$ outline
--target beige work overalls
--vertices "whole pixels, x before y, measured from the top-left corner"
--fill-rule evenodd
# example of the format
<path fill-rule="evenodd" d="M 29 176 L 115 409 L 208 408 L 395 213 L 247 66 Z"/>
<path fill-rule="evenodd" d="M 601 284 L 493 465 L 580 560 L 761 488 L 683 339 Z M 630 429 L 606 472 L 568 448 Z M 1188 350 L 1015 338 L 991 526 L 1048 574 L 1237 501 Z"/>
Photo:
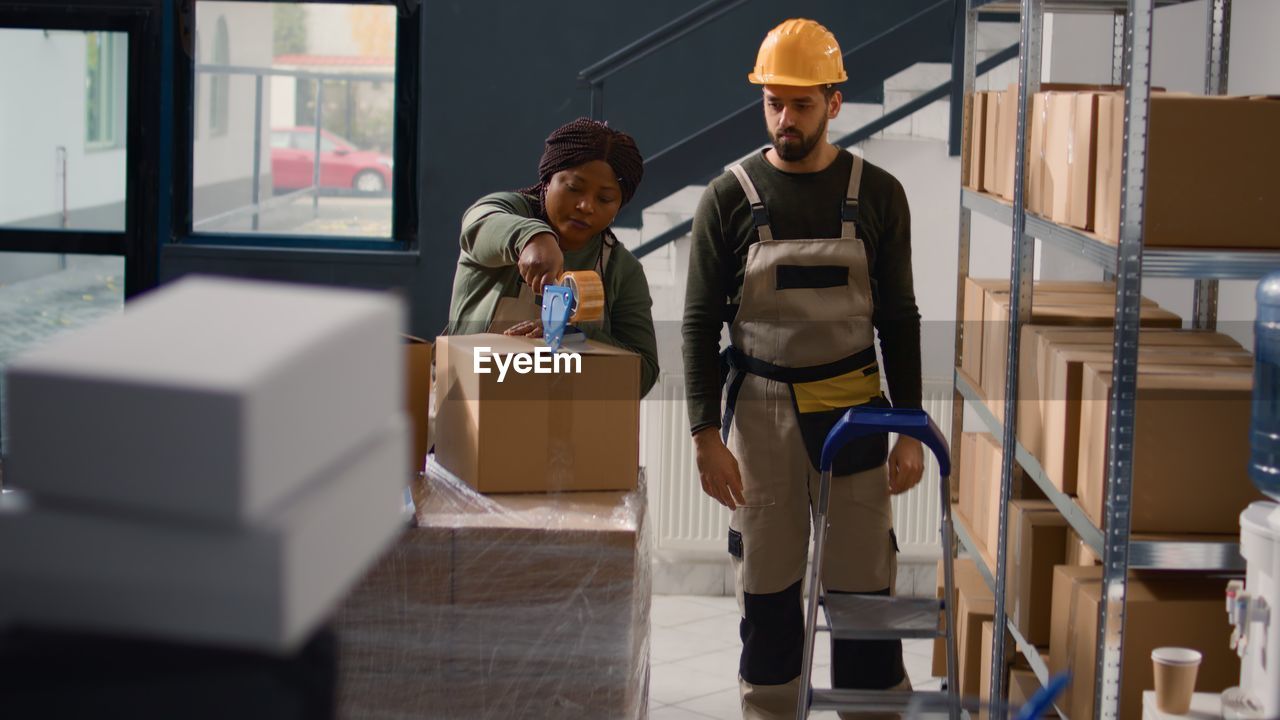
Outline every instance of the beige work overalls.
<path fill-rule="evenodd" d="M 731 324 L 723 429 L 727 445 L 739 462 L 748 506 L 736 509 L 731 518 L 729 544 L 735 570 L 743 646 L 739 671 L 744 719 L 795 717 L 803 643 L 801 588 L 807 562 L 812 508 L 817 499 L 819 452 L 827 431 L 849 406 L 869 404 L 885 405 L 874 346 L 873 302 L 866 251 L 857 234 L 857 205 L 863 159 L 854 156 L 838 239 L 775 240 L 761 199 L 741 164 L 731 168 L 747 195 L 759 239 L 748 251 L 740 305 Z M 822 576 L 826 591 L 890 594 L 896 573 L 896 550 L 887 485 L 887 435 L 854 442 L 836 458 L 831 494 L 828 543 Z M 899 641 L 837 641 L 832 648 L 834 686 L 882 689 L 905 684 Z"/>
<path fill-rule="evenodd" d="M 494 333 L 501 333 L 521 322 L 541 319 L 541 310 L 529 285 L 521 279 L 519 285 L 519 293 L 516 297 L 506 296 L 500 297 L 487 332 Z M 603 281 L 606 268 L 616 239 L 607 229 L 601 241 L 601 252 L 597 259 L 595 270 Z M 607 303 L 606 311 L 601 323 L 607 318 Z"/>

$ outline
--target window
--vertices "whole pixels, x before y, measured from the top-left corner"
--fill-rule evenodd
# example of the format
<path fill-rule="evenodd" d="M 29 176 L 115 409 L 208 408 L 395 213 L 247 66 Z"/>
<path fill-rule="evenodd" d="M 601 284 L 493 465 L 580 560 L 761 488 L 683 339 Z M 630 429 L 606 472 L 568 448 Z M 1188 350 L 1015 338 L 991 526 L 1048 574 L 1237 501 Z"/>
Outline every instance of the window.
<path fill-rule="evenodd" d="M 126 57 L 123 51 L 127 40 L 119 33 L 89 32 L 84 34 L 85 42 L 85 95 L 86 145 L 92 148 L 112 148 L 120 146 L 123 139 L 123 112 Z"/>
<path fill-rule="evenodd" d="M 124 300 L 125 262 L 123 257 L 44 253 L 0 252 L 0 306 L 6 310 L 0 314 L 0 424 L 5 417 L 4 367 L 22 352 L 65 332 L 86 326 L 122 311 Z M 108 421 L 115 409 L 103 407 L 101 421 Z M 0 438 L 0 451 L 4 444 Z"/>
<path fill-rule="evenodd" d="M 209 126 L 213 135 L 225 135 L 228 127 L 230 88 L 230 76 L 224 73 L 213 76 L 211 87 Z M 230 64 L 230 42 L 226 17 L 219 17 L 217 22 L 213 52 L 213 65 L 225 66 Z"/>
<path fill-rule="evenodd" d="M 191 134 L 191 229 L 206 243 L 211 235 L 324 236 L 380 242 L 392 250 L 394 150 L 397 86 L 397 35 L 401 24 L 394 4 L 366 3 L 299 3 L 196 0 L 195 27 L 199 37 L 213 37 L 210 65 L 195 64 L 193 88 L 203 74 L 211 88 L 208 115 L 215 142 Z"/>
<path fill-rule="evenodd" d="M 0 108 L 0 155 L 4 163 L 0 176 L 0 229 L 25 229 L 123 232 L 126 220 L 128 33 L 0 28 L 0 71 L 5 99 L 14 101 Z"/>

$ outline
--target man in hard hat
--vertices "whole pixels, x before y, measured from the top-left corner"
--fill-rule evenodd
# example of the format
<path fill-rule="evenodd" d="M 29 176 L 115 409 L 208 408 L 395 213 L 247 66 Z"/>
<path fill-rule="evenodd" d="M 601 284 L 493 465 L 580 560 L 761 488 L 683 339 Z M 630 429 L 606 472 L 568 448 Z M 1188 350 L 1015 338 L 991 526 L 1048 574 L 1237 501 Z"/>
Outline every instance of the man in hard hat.
<path fill-rule="evenodd" d="M 812 503 L 817 501 L 819 451 L 827 431 L 849 406 L 889 404 L 882 394 L 874 337 L 878 331 L 892 405 L 917 408 L 921 405 L 920 318 L 913 291 L 908 203 L 902 185 L 887 172 L 827 142 L 827 122 L 838 115 L 843 97 L 834 85 L 847 79 L 838 43 L 827 29 L 812 20 L 792 19 L 771 30 L 761 46 L 750 82 L 762 86 L 764 116 L 771 144 L 709 184 L 695 213 L 683 330 L 689 413 L 703 491 L 733 511 L 728 541 L 742 614 L 739 676 L 744 718 L 795 717 L 803 645 L 802 584 L 807 558 Z M 896 549 L 889 498 L 918 484 L 924 464 L 920 442 L 901 436 L 890 452 L 886 435 L 852 442 L 835 460 L 823 585 L 829 593 L 892 594 L 896 571 Z M 832 682 L 838 688 L 881 689 L 908 687 L 898 641 L 840 641 L 832 643 Z M 729 323 L 731 344 L 722 357 L 719 350 L 722 321 Z"/>

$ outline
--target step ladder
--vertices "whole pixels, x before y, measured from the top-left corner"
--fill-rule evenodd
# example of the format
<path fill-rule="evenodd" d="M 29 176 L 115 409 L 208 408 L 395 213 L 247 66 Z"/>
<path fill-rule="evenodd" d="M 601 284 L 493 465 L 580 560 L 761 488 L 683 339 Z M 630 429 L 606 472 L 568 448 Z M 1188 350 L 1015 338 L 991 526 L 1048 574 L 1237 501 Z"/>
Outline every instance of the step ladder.
<path fill-rule="evenodd" d="M 805 620 L 805 636 L 797 720 L 805 720 L 811 710 L 913 713 L 919 710 L 944 711 L 953 720 L 960 720 L 962 710 L 957 678 L 957 657 L 954 609 L 948 599 L 954 597 L 954 571 L 951 546 L 953 536 L 949 487 L 950 459 L 946 441 L 930 417 L 920 409 L 851 408 L 827 435 L 821 454 L 819 499 L 814 514 L 814 543 Z M 832 466 L 836 453 L 847 443 L 862 436 L 893 432 L 918 439 L 935 454 L 939 463 L 942 547 L 945 599 L 913 598 L 828 594 L 821 587 L 820 575 L 825 549 Z M 894 639 L 945 638 L 947 661 L 947 691 L 941 692 L 886 690 L 813 689 L 811 679 L 816 632 L 828 631 L 833 639 L 887 640 Z M 817 625 L 819 605 L 825 610 L 826 626 Z M 940 629 L 939 613 L 945 618 Z"/>

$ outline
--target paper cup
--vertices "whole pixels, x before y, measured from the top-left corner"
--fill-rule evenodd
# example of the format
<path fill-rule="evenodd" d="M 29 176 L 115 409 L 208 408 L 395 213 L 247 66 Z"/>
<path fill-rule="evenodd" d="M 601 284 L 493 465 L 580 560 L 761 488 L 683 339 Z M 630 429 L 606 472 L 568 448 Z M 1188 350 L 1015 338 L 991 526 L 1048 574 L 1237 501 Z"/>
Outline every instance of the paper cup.
<path fill-rule="evenodd" d="M 1159 711 L 1175 715 L 1182 715 L 1188 713 L 1195 687 L 1197 671 L 1202 659 L 1201 653 L 1193 649 L 1174 647 L 1160 647 L 1152 651 L 1156 704 Z"/>

